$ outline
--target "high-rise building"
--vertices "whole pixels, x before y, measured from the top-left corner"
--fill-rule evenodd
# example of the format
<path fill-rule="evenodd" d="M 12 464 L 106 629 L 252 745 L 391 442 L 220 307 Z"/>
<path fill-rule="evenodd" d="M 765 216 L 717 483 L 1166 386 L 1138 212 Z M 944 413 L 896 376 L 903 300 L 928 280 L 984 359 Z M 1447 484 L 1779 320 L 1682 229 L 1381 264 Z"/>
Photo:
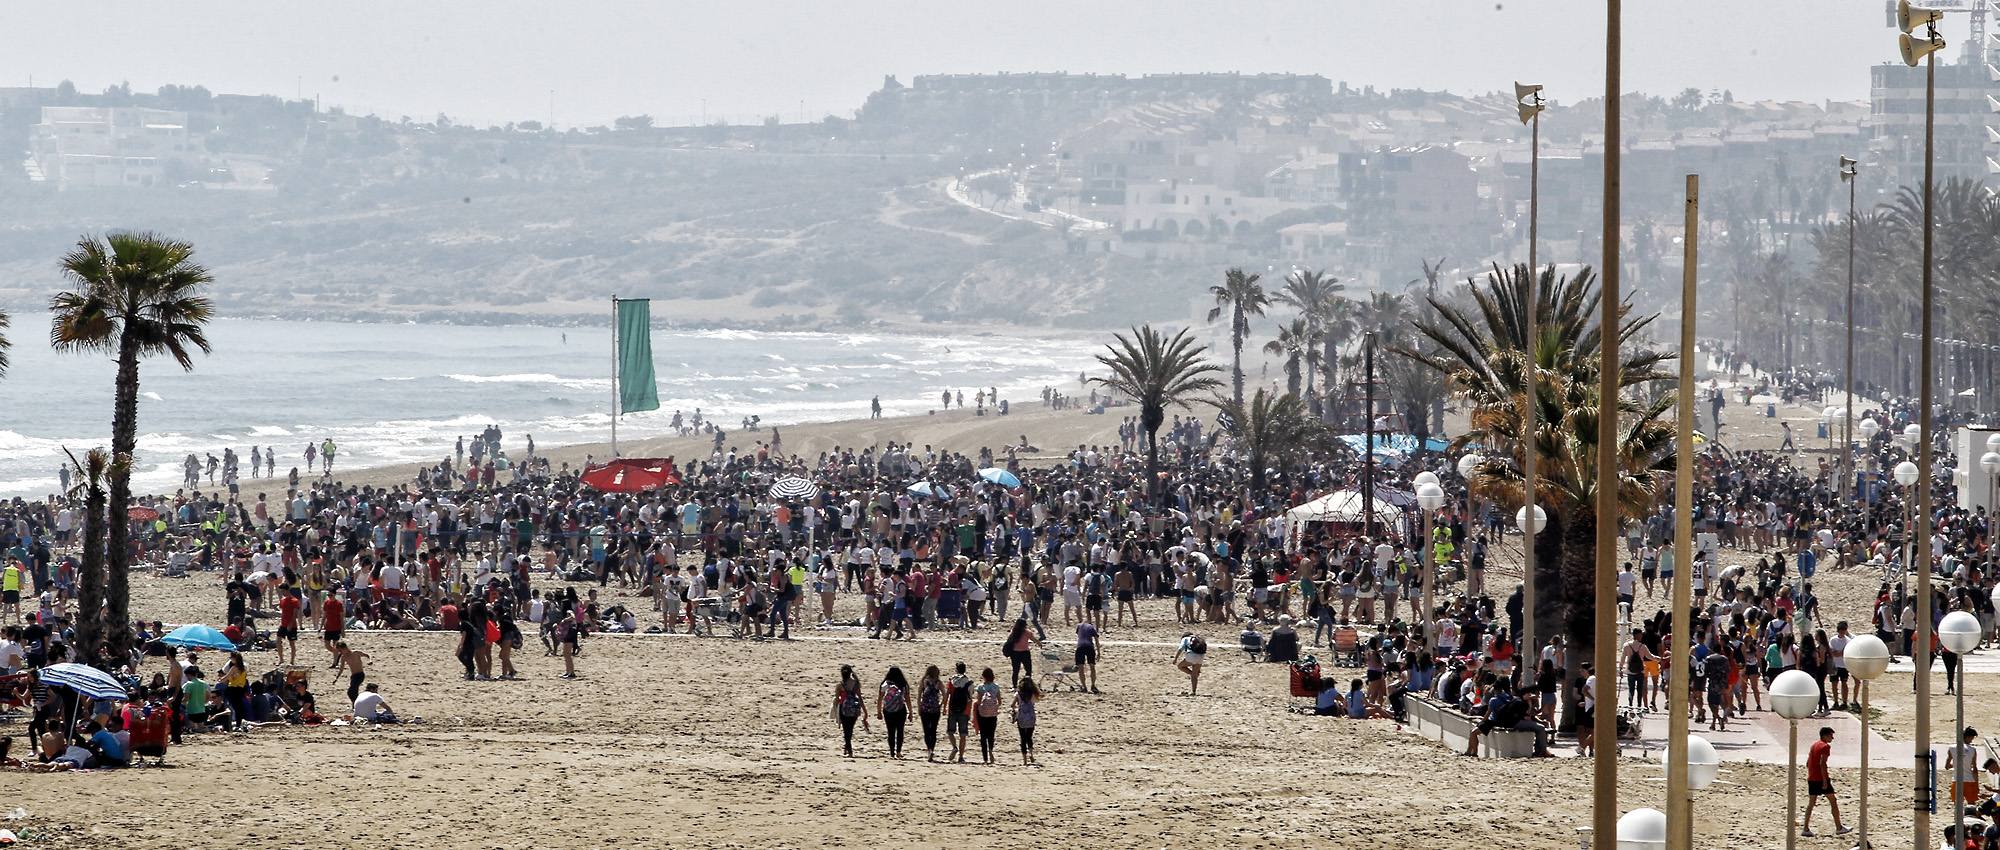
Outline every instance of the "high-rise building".
<path fill-rule="evenodd" d="M 1943 61 L 1944 52 L 1937 54 L 1935 124 L 1935 174 L 1940 183 L 1953 177 L 1982 180 L 1990 187 L 2000 186 L 2000 33 L 1987 33 L 1988 14 L 2000 14 L 2000 0 L 1930 0 L 1917 5 L 1945 10 L 1949 19 L 1961 13 L 1970 14 L 1971 30 L 1955 62 Z M 1923 171 L 1926 69 L 1893 62 L 1871 67 L 1870 151 L 1891 185 L 1914 186 L 1921 182 Z M 1894 25 L 1894 5 L 1892 1 L 1888 20 Z"/>

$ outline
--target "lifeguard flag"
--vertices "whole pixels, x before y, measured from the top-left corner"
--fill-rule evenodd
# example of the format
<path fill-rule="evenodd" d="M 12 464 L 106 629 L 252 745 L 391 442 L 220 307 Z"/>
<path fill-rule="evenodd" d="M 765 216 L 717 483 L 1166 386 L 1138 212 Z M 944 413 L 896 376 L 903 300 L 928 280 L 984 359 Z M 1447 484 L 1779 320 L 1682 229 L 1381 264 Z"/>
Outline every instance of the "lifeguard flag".
<path fill-rule="evenodd" d="M 620 413 L 655 410 L 659 408 L 650 340 L 650 299 L 618 299 L 616 303 L 616 326 L 618 337 L 618 396 Z"/>

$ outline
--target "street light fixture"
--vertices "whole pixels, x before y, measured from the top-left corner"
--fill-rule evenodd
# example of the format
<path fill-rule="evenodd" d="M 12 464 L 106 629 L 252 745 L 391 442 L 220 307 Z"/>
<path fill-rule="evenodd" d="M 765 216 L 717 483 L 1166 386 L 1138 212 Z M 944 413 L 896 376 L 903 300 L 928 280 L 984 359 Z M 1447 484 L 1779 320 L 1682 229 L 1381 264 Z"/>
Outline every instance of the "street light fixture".
<path fill-rule="evenodd" d="M 1546 107 L 1540 84 L 1523 84 L 1517 81 L 1515 86 L 1522 122 L 1531 124 L 1531 160 L 1527 274 L 1523 284 L 1524 355 L 1528 364 L 1527 382 L 1524 388 L 1521 439 L 1524 504 L 1533 507 L 1536 502 L 1538 451 L 1535 435 L 1539 432 L 1537 402 L 1540 383 L 1537 352 L 1539 311 L 1538 222 L 1539 194 L 1539 117 Z M 1535 650 L 1537 593 L 1534 533 L 1529 531 L 1523 538 L 1523 593 L 1524 627 L 1518 643 Z"/>
<path fill-rule="evenodd" d="M 2000 508 L 2000 495 L 1996 495 L 1996 490 L 2000 490 L 2000 452 L 1988 451 L 1980 459 L 1980 469 L 1989 476 L 1989 496 L 1987 507 L 1989 516 L 1995 513 L 1996 508 Z M 1994 436 L 2000 439 L 2000 434 Z"/>
<path fill-rule="evenodd" d="M 1817 706 L 1820 690 L 1812 676 L 1800 670 L 1792 669 L 1779 674 L 1768 688 L 1773 710 L 1788 721 L 1789 733 L 1788 757 L 1786 850 L 1795 850 L 1797 834 L 1796 811 L 1797 735 L 1798 721 L 1812 715 Z"/>
<path fill-rule="evenodd" d="M 1963 658 L 1979 646 L 1982 635 L 1981 625 L 1976 615 L 1960 609 L 1944 615 L 1938 626 L 1938 638 L 1943 647 L 1960 658 L 1954 690 L 1955 710 L 1953 749 L 1954 817 L 1954 836 L 1963 836 L 1965 832 L 1965 794 L 1955 792 L 1977 775 L 1975 767 L 1965 758 L 1962 751 L 1964 732 L 1964 694 L 1967 688 L 1967 671 Z"/>
<path fill-rule="evenodd" d="M 1434 512 L 1443 506 L 1446 496 L 1441 486 L 1435 481 L 1420 483 L 1416 490 L 1416 498 L 1423 515 L 1423 527 L 1424 537 L 1422 562 L 1424 566 L 1422 577 L 1422 590 L 1423 606 L 1421 623 L 1424 645 L 1428 652 L 1436 649 L 1435 639 L 1433 593 L 1437 566 L 1434 561 L 1434 546 L 1430 543 Z"/>
<path fill-rule="evenodd" d="M 1890 658 L 1888 646 L 1874 634 L 1865 634 L 1853 638 L 1844 650 L 1842 657 L 1850 674 L 1860 682 L 1860 757 L 1861 767 L 1859 793 L 1858 848 L 1870 848 L 1868 838 L 1868 791 L 1870 767 L 1869 751 L 1870 743 L 1870 719 L 1869 696 L 1871 684 L 1886 671 Z"/>
<path fill-rule="evenodd" d="M 1615 850 L 1663 850 L 1667 843 L 1667 815 L 1654 808 L 1638 808 L 1619 818 L 1616 825 Z"/>
<path fill-rule="evenodd" d="M 1470 479 L 1472 474 L 1480 464 L 1486 461 L 1484 457 L 1476 453 L 1468 453 L 1461 456 L 1456 465 L 1456 469 L 1465 487 L 1465 516 L 1466 524 L 1470 527 L 1474 525 L 1472 521 L 1474 499 Z M 1518 642 L 1519 636 L 1514 634 L 1513 639 Z"/>

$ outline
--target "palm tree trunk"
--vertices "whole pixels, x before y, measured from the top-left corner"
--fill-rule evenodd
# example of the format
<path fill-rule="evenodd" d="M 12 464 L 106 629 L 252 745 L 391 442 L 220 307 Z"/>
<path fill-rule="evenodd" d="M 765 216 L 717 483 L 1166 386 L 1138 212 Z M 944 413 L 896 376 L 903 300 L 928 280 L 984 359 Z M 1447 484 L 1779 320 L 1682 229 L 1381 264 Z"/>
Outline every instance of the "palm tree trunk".
<path fill-rule="evenodd" d="M 102 644 L 105 565 L 104 550 L 107 523 L 106 514 L 105 469 L 97 463 L 103 454 L 93 451 L 86 461 L 88 467 L 82 470 L 87 488 L 82 530 L 83 548 L 77 584 L 76 648 L 78 657 L 85 663 L 97 662 Z"/>
<path fill-rule="evenodd" d="M 110 479 L 106 545 L 107 583 L 105 644 L 114 657 L 122 658 L 129 652 L 132 635 L 129 611 L 129 582 L 130 556 L 128 539 L 130 524 L 127 512 L 131 497 L 131 475 L 136 447 L 136 407 L 139 388 L 137 339 L 121 337 L 116 373 L 112 446 L 113 453 Z"/>
<path fill-rule="evenodd" d="M 1559 597 L 1558 613 L 1564 625 L 1566 641 L 1565 682 L 1574 682 L 1582 674 L 1581 665 L 1595 657 L 1595 515 L 1586 508 L 1569 511 L 1568 522 L 1554 529 L 1555 534 L 1544 533 L 1541 537 L 1554 545 L 1556 558 L 1542 560 L 1542 549 L 1538 547 L 1538 565 L 1553 562 L 1556 566 L 1555 584 Z M 1618 697 L 1616 670 L 1598 672 L 1597 709 L 1606 710 L 1607 701 L 1614 708 Z M 1574 729 L 1581 708 L 1570 689 L 1565 687 L 1563 729 Z M 1678 580 L 1686 580 L 1692 570 L 1677 565 Z M 1596 742 L 1600 745 L 1615 746 L 1615 742 Z M 1554 511 L 1550 511 L 1553 525 Z"/>
<path fill-rule="evenodd" d="M 1240 410 L 1244 402 L 1244 375 L 1241 358 L 1244 342 L 1246 320 L 1239 302 L 1235 310 L 1232 328 L 1233 365 L 1233 392 L 1236 406 Z"/>

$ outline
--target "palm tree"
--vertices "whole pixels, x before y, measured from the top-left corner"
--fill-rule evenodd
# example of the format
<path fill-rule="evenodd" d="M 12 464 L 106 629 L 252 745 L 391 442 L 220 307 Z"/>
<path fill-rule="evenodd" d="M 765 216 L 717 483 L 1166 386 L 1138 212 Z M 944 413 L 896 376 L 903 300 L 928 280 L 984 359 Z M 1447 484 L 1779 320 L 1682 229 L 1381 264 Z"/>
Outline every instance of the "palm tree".
<path fill-rule="evenodd" d="M 123 519 L 131 498 L 130 476 L 136 445 L 140 358 L 168 354 L 185 370 L 193 369 L 192 351 L 210 352 L 203 327 L 212 315 L 212 301 L 201 292 L 213 279 L 208 270 L 192 260 L 193 245 L 151 234 L 118 232 L 101 238 L 85 237 L 59 263 L 74 288 L 52 297 L 51 343 L 60 351 L 115 353 L 116 370 L 108 501 L 112 517 L 106 533 L 108 627 L 105 644 L 114 655 L 123 657 L 130 644 L 128 522 Z"/>
<path fill-rule="evenodd" d="M 1320 349 L 1318 361 L 1325 364 L 1333 354 L 1332 336 L 1346 300 L 1339 294 L 1346 288 L 1337 279 L 1321 271 L 1297 270 L 1287 276 L 1284 288 L 1272 297 L 1275 302 L 1295 308 L 1306 321 L 1308 338 L 1312 345 Z M 1314 369 L 1305 373 L 1305 398 L 1310 402 L 1314 397 Z M 1339 332 L 1344 339 L 1345 329 Z M 1313 358 L 1307 358 L 1309 366 Z"/>
<path fill-rule="evenodd" d="M 1492 449 L 1512 446 L 1511 458 L 1492 451 L 1471 477 L 1474 491 L 1503 504 L 1524 504 L 1521 447 L 1532 438 L 1539 456 L 1536 502 L 1548 507 L 1548 523 L 1537 540 L 1536 588 L 1554 592 L 1538 594 L 1537 619 L 1566 623 L 1572 672 L 1594 649 L 1596 422 L 1604 403 L 1597 389 L 1599 328 L 1593 323 L 1601 295 L 1588 268 L 1573 277 L 1556 277 L 1552 266 L 1542 272 L 1536 306 L 1539 336 L 1532 345 L 1538 429 L 1531 435 L 1522 435 L 1522 399 L 1527 395 L 1530 364 L 1524 331 L 1528 307 L 1525 264 L 1504 271 L 1496 267 L 1482 286 L 1473 286 L 1474 310 L 1467 311 L 1433 298 L 1439 321 L 1417 321 L 1417 332 L 1443 352 L 1430 355 L 1401 346 L 1395 350 L 1445 375 L 1470 406 L 1471 427 L 1459 442 L 1477 441 Z M 1611 402 L 1622 419 L 1618 487 L 1622 513 L 1639 514 L 1651 507 L 1655 495 L 1673 468 L 1673 425 L 1661 419 L 1674 397 L 1667 395 L 1645 406 L 1624 397 Z M 1654 317 L 1632 317 L 1629 306 L 1620 309 L 1621 388 L 1671 378 L 1660 366 L 1670 356 L 1629 343 Z"/>
<path fill-rule="evenodd" d="M 1327 428 L 1310 414 L 1304 403 L 1294 394 L 1274 395 L 1260 386 L 1246 405 L 1238 405 L 1227 399 L 1219 398 L 1210 402 L 1234 423 L 1233 435 L 1237 449 L 1246 455 L 1253 492 L 1262 493 L 1265 484 L 1267 465 L 1274 460 L 1283 464 L 1308 449 L 1329 444 Z"/>
<path fill-rule="evenodd" d="M 1250 331 L 1249 320 L 1252 316 L 1262 316 L 1266 307 L 1272 302 L 1259 281 L 1260 275 L 1245 272 L 1240 268 L 1233 268 L 1226 271 L 1224 283 L 1209 287 L 1216 303 L 1206 317 L 1212 323 L 1227 312 L 1230 316 L 1231 343 L 1234 355 L 1232 377 L 1234 402 L 1240 406 L 1243 402 L 1244 376 L 1241 359 L 1242 349 Z"/>
<path fill-rule="evenodd" d="M 1115 334 L 1115 343 L 1107 345 L 1108 352 L 1095 358 L 1111 371 L 1109 377 L 1093 377 L 1092 381 L 1135 400 L 1140 406 L 1140 425 L 1147 435 L 1147 459 L 1146 476 L 1149 498 L 1157 504 L 1158 481 L 1157 460 L 1157 432 L 1165 421 L 1167 407 L 1190 404 L 1201 393 L 1221 386 L 1221 381 L 1212 376 L 1221 369 L 1202 358 L 1207 347 L 1196 344 L 1185 327 L 1169 338 L 1147 324 L 1133 329 L 1131 335 Z"/>
<path fill-rule="evenodd" d="M 105 621 L 103 615 L 105 580 L 105 542 L 107 522 L 107 504 L 106 479 L 112 465 L 110 454 L 100 448 L 88 451 L 81 462 L 71 455 L 71 463 L 79 474 L 75 489 L 84 493 L 81 560 L 76 583 L 78 612 L 75 630 L 76 655 L 85 663 L 97 663 L 103 644 Z"/>
<path fill-rule="evenodd" d="M 1277 337 L 1264 345 L 1264 352 L 1284 356 L 1284 369 L 1287 380 L 1287 394 L 1293 396 L 1300 396 L 1302 373 L 1306 383 L 1306 394 L 1311 395 L 1311 373 L 1317 369 L 1320 359 L 1320 352 L 1307 318 L 1301 316 L 1293 318 L 1287 325 L 1281 326 Z"/>

